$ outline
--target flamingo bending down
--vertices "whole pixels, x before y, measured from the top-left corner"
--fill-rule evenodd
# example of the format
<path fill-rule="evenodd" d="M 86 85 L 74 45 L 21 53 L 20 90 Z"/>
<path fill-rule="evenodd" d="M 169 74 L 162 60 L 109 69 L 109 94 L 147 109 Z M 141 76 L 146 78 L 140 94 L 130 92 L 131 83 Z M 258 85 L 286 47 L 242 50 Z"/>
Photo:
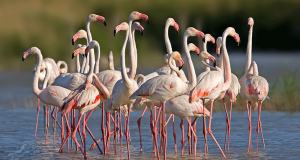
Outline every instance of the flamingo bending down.
<path fill-rule="evenodd" d="M 57 64 L 58 70 L 59 68 L 59 73 L 63 74 L 68 72 L 68 66 L 66 62 L 64 61 L 58 61 Z M 64 68 L 60 68 L 61 65 L 64 65 Z"/>
<path fill-rule="evenodd" d="M 87 159 L 86 156 L 86 144 L 85 137 L 86 139 L 85 129 L 88 129 L 87 130 L 94 141 L 95 142 L 97 141 L 96 140 L 87 126 L 86 123 L 94 108 L 96 107 L 102 102 L 106 101 L 110 96 L 110 94 L 106 87 L 100 82 L 98 78 L 94 73 L 90 73 L 87 79 L 86 85 L 85 85 L 74 91 L 70 93 L 70 94 L 66 99 L 60 110 L 62 113 L 62 115 L 67 113 L 72 109 L 78 109 L 79 111 L 79 118 L 75 129 L 76 131 L 79 126 L 80 122 L 83 114 L 83 128 L 82 133 L 84 141 L 83 146 L 84 144 L 84 152 L 81 148 L 79 143 L 77 142 L 76 137 L 76 132 L 73 132 L 72 137 L 72 138 L 83 154 L 85 159 Z M 65 117 L 67 124 L 67 126 L 69 131 L 66 139 L 60 149 L 60 153 L 62 149 L 64 144 L 71 134 L 70 129 L 67 118 Z M 88 116 L 86 120 L 85 118 L 85 112 L 88 112 L 86 111 L 91 111 Z M 95 80 L 95 85 L 91 84 L 94 76 Z M 98 144 L 97 145 L 98 147 L 100 152 L 102 153 L 102 152 Z"/>
<path fill-rule="evenodd" d="M 212 42 L 210 43 L 215 44 L 215 40 L 214 37 L 213 37 L 209 34 L 205 34 L 205 39 L 203 41 L 203 51 L 206 51 L 207 53 L 207 42 Z M 206 72 L 210 71 L 210 68 L 206 66 L 205 69 Z M 209 63 L 209 59 L 206 59 L 206 63 Z M 197 82 L 199 82 L 198 80 Z"/>
<path fill-rule="evenodd" d="M 141 115 L 137 121 L 138 126 L 139 130 L 140 138 L 140 146 L 142 152 L 142 141 L 141 132 L 140 128 L 141 120 L 146 110 L 146 109 L 151 110 L 153 109 L 154 105 L 154 104 L 151 100 L 144 98 L 138 98 L 140 99 L 136 99 L 132 107 L 132 110 L 143 110 L 142 114 Z M 200 49 L 195 45 L 193 43 L 189 43 L 188 47 L 189 51 L 194 51 L 198 54 L 200 53 Z M 135 78 L 136 82 L 139 78 L 143 79 L 139 83 L 142 84 L 145 82 L 146 78 L 141 74 L 138 75 L 137 74 Z M 164 58 L 165 58 L 165 66 L 163 67 L 169 68 L 168 57 L 169 57 L 167 53 Z M 174 134 L 175 149 L 175 153 L 177 153 L 176 140 L 176 134 L 174 131 L 173 135 Z M 179 77 L 184 81 L 185 79 L 180 72 Z M 156 73 L 158 73 L 162 75 L 167 73 L 161 72 L 162 73 L 157 72 L 153 72 Z M 177 68 L 171 63 L 169 64 L 173 66 L 173 68 Z M 149 118 L 153 119 L 152 117 Z M 153 114 L 149 115 L 152 116 L 152 115 Z M 162 66 L 161 68 L 163 68 Z M 159 106 L 158 104 L 157 106 Z M 181 72 L 181 69 L 180 70 Z M 174 124 L 174 121 L 173 122 Z"/>
<path fill-rule="evenodd" d="M 171 99 L 184 94 L 190 91 L 196 84 L 196 77 L 194 68 L 187 45 L 187 38 L 190 36 L 197 36 L 203 39 L 205 35 L 200 31 L 199 31 L 194 28 L 190 27 L 185 31 L 184 38 L 184 42 L 183 42 L 188 61 L 188 67 L 189 75 L 191 75 L 191 79 L 188 83 L 183 81 L 176 75 L 160 75 L 148 80 L 140 86 L 138 90 L 133 93 L 130 97 L 130 99 L 135 99 L 144 97 L 148 99 L 161 102 L 162 110 L 163 120 L 163 127 L 165 123 L 165 109 L 164 105 L 167 100 Z M 177 52 L 173 52 L 171 56 L 176 60 L 180 62 L 178 67 L 182 66 L 182 60 L 180 54 Z M 158 154 L 158 148 L 156 139 L 157 131 L 155 130 L 157 123 L 157 119 L 153 128 L 156 150 Z M 163 135 L 164 151 L 164 156 L 166 159 L 166 148 L 165 143 L 166 145 L 166 139 L 164 131 L 164 126 L 162 131 Z M 159 155 L 157 156 L 159 160 Z M 158 114 L 159 116 L 160 110 Z M 169 63 L 170 65 L 170 58 Z M 181 73 L 176 73 L 179 74 Z"/>
<path fill-rule="evenodd" d="M 225 140 L 224 147 L 224 152 L 226 149 L 226 137 L 229 137 L 227 138 L 228 142 L 228 152 L 229 150 L 229 145 L 230 127 L 231 115 L 232 107 L 232 103 L 236 101 L 236 96 L 239 94 L 241 86 L 240 85 L 237 76 L 232 73 L 231 74 L 231 83 L 229 89 L 224 93 L 226 94 L 220 94 L 218 98 L 216 99 L 223 99 L 224 106 L 227 119 L 226 120 L 227 125 L 226 128 Z M 220 55 L 220 48 L 222 45 L 222 37 L 218 37 L 217 40 L 217 44 L 216 53 L 219 58 Z M 222 52 L 219 61 L 219 67 L 224 73 L 223 64 L 224 58 L 224 54 Z M 230 100 L 230 112 L 228 117 L 228 115 L 226 106 L 225 102 L 225 98 L 226 99 Z"/>
<path fill-rule="evenodd" d="M 222 43 L 223 47 L 224 58 L 225 64 L 224 62 L 225 68 L 225 75 L 223 72 L 219 67 L 214 67 L 211 66 L 205 62 L 203 61 L 206 59 L 210 59 L 211 61 L 215 61 L 214 57 L 204 51 L 201 54 L 202 61 L 201 62 L 206 66 L 213 68 L 214 68 L 218 71 L 211 71 L 207 73 L 190 93 L 190 97 L 189 99 L 190 103 L 191 103 L 200 98 L 202 99 L 203 103 L 203 107 L 205 107 L 204 104 L 205 100 L 207 99 L 211 101 L 210 116 L 208 131 L 211 136 L 214 140 L 215 142 L 218 146 L 224 157 L 226 158 L 226 157 L 214 136 L 211 130 L 211 120 L 212 116 L 213 102 L 221 93 L 222 92 L 228 90 L 229 87 L 231 82 L 231 71 L 229 58 L 225 44 L 226 42 L 226 38 L 228 35 L 232 36 L 239 44 L 239 35 L 236 33 L 234 28 L 230 27 L 228 27 L 223 33 L 223 39 Z M 205 156 L 206 158 L 207 150 L 207 139 L 206 137 L 207 133 L 206 129 L 205 116 L 203 119 L 203 130 L 205 141 Z M 215 62 L 214 65 L 215 66 Z"/>

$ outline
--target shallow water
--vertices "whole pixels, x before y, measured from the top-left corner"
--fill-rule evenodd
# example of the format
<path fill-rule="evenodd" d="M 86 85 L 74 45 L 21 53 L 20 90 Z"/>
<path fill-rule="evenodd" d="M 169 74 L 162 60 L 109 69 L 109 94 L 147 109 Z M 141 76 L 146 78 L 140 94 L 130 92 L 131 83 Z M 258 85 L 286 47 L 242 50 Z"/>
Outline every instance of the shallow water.
<path fill-rule="evenodd" d="M 68 154 L 65 146 L 63 153 L 58 153 L 60 142 L 60 130 L 56 129 L 55 148 L 54 143 L 53 130 L 51 120 L 46 143 L 45 138 L 43 119 L 43 107 L 41 106 L 37 136 L 37 138 L 34 137 L 36 114 L 36 99 L 32 92 L 32 72 L 27 72 L 23 73 L 0 73 L 0 110 L 1 108 L 0 117 L 0 159 L 83 159 L 82 153 L 70 149 Z M 252 151 L 247 153 L 248 137 L 248 120 L 246 112 L 233 112 L 232 116 L 230 140 L 230 152 L 225 152 L 227 158 L 234 159 L 296 159 L 300 158 L 300 113 L 274 112 L 268 112 L 263 110 L 261 116 L 262 125 L 266 148 L 264 149 L 259 135 L 259 153 L 256 152 L 256 137 L 257 115 L 256 111 L 252 111 Z M 155 158 L 152 152 L 152 143 L 149 122 L 149 112 L 146 112 L 142 120 L 141 126 L 143 139 L 143 153 L 139 149 L 140 146 L 138 128 L 136 122 L 142 111 L 131 112 L 130 123 L 130 132 L 131 136 L 130 155 L 132 159 L 151 159 Z M 175 125 L 177 137 L 177 149 L 178 153 L 174 153 L 174 142 L 172 130 L 172 124 L 169 124 L 167 130 L 168 141 L 167 156 L 168 159 L 195 159 L 193 155 L 188 156 L 188 149 L 183 150 L 185 155 L 181 156 L 181 131 L 179 125 L 180 119 L 175 117 Z M 213 113 L 212 126 L 212 130 L 222 149 L 223 149 L 226 123 L 225 118 L 225 113 L 221 112 Z M 120 159 L 120 145 L 117 146 L 117 155 L 114 155 L 114 150 L 111 139 L 110 152 L 104 156 L 99 154 L 97 147 L 93 151 L 88 149 L 93 142 L 87 132 L 87 157 L 90 159 Z M 87 123 L 96 139 L 102 138 L 100 127 L 101 112 L 98 108 L 92 115 Z M 202 132 L 202 117 L 197 122 L 197 134 L 198 138 L 197 145 L 197 155 L 196 159 L 204 158 L 204 140 Z M 208 159 L 219 159 L 223 158 L 217 146 L 214 142 L 212 138 L 208 135 Z M 123 158 L 127 159 L 127 149 L 124 137 L 122 146 L 123 150 Z M 187 125 L 185 120 L 185 135 L 186 133 Z M 102 149 L 103 145 L 100 141 L 99 145 Z M 185 139 L 187 140 L 186 134 Z"/>

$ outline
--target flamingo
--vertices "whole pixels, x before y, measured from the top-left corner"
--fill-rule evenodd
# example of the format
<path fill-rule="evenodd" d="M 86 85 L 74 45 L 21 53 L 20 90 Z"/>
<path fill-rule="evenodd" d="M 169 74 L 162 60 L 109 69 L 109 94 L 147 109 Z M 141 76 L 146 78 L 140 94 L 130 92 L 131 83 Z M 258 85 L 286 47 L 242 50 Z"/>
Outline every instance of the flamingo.
<path fill-rule="evenodd" d="M 219 67 L 215 67 L 215 58 L 206 52 L 204 50 L 201 54 L 202 61 L 201 62 L 206 66 L 217 69 L 215 70 L 217 71 L 211 71 L 206 74 L 198 83 L 194 89 L 190 92 L 190 96 L 189 101 L 191 103 L 200 98 L 202 99 L 203 103 L 203 107 L 205 107 L 204 104 L 205 100 L 207 99 L 211 101 L 210 116 L 208 131 L 211 136 L 214 140 L 215 142 L 218 146 L 224 157 L 225 159 L 226 157 L 219 145 L 213 134 L 211 130 L 211 120 L 212 116 L 213 102 L 221 93 L 222 92 L 228 90 L 229 87 L 231 82 L 231 71 L 229 59 L 226 47 L 225 45 L 226 41 L 226 37 L 229 35 L 232 36 L 239 44 L 239 35 L 236 33 L 234 28 L 230 27 L 228 27 L 223 33 L 223 39 L 222 43 L 223 47 L 225 71 L 224 77 L 223 78 L 223 73 L 221 69 Z M 206 158 L 207 148 L 206 127 L 205 120 L 205 116 L 203 119 L 203 131 L 205 139 L 205 156 Z M 205 58 L 210 60 L 214 63 L 214 67 L 211 66 L 205 62 L 204 63 Z M 224 82 L 224 78 L 225 76 L 225 80 Z"/>
<path fill-rule="evenodd" d="M 209 34 L 205 34 L 205 37 L 203 43 L 203 51 L 206 51 L 207 53 L 207 42 L 211 42 L 211 43 L 215 44 L 215 40 L 214 37 L 213 37 Z M 210 69 L 210 68 L 206 66 L 205 69 L 206 72 L 211 70 Z M 209 59 L 206 59 L 206 63 L 209 63 Z"/>
<path fill-rule="evenodd" d="M 86 74 L 76 73 L 65 73 L 67 74 L 63 74 L 57 77 L 52 85 L 59 86 L 61 86 L 70 90 L 74 90 L 76 89 L 85 82 L 87 76 Z M 86 24 L 88 41 L 90 42 L 92 38 L 91 39 L 90 27 L 89 29 L 90 23 L 91 22 L 96 21 L 100 21 L 106 25 L 106 22 L 104 17 L 98 15 L 92 14 L 90 14 L 87 19 Z M 93 50 L 92 48 L 90 55 L 90 68 L 89 73 L 94 73 L 95 61 L 95 59 Z"/>
<path fill-rule="evenodd" d="M 140 138 L 140 148 L 142 152 L 142 141 L 141 132 L 140 128 L 141 120 L 146 110 L 146 109 L 153 110 L 154 105 L 152 101 L 148 99 L 144 98 L 138 98 L 134 103 L 132 107 L 132 110 L 143 110 L 142 114 L 141 115 L 137 121 L 138 126 L 139 130 Z M 195 45 L 193 43 L 189 43 L 188 46 L 189 51 L 194 51 L 198 54 L 200 53 L 200 49 Z M 139 78 L 143 79 L 139 82 L 142 84 L 145 82 L 145 76 L 141 75 L 143 74 L 137 74 L 135 78 L 136 82 Z M 164 57 L 165 61 L 164 60 L 165 64 L 164 68 L 165 67 L 171 68 L 169 66 L 168 59 L 169 55 L 167 53 Z M 173 135 L 174 134 L 175 149 L 175 153 L 177 153 L 176 140 L 176 135 L 174 131 Z M 181 73 L 180 71 L 179 77 L 184 81 L 184 76 L 183 78 Z M 151 114 L 150 117 L 152 120 L 151 115 L 152 117 L 152 111 L 149 113 Z M 162 72 L 159 74 L 167 74 L 163 72 Z M 169 65 L 173 65 L 172 63 Z M 173 123 L 174 125 L 174 120 Z M 162 66 L 161 68 L 163 68 Z M 175 68 L 174 66 L 173 68 Z M 157 73 L 159 73 L 158 71 Z M 159 106 L 158 104 L 157 106 Z M 181 72 L 181 69 L 180 70 Z"/>
<path fill-rule="evenodd" d="M 59 69 L 59 71 L 62 75 L 63 74 L 68 72 L 68 66 L 66 62 L 64 61 L 59 61 L 58 60 L 57 65 Z M 64 65 L 64 68 L 60 68 L 61 65 Z"/>
<path fill-rule="evenodd" d="M 74 91 L 69 95 L 62 106 L 59 111 L 61 111 L 62 115 L 64 115 L 70 111 L 72 109 L 78 109 L 79 111 L 79 118 L 75 129 L 76 131 L 79 126 L 80 122 L 83 114 L 83 128 L 82 132 L 83 138 L 84 152 L 81 148 L 79 143 L 77 142 L 76 137 L 76 132 L 73 132 L 72 137 L 76 144 L 80 149 L 84 156 L 84 159 L 88 159 L 86 157 L 86 143 L 85 139 L 86 139 L 85 129 L 88 129 L 87 130 L 94 141 L 96 142 L 96 140 L 87 126 L 86 123 L 94 108 L 96 107 L 102 102 L 106 101 L 110 96 L 110 94 L 106 87 L 101 83 L 95 73 L 90 73 L 87 79 L 86 85 L 85 85 Z M 61 152 L 63 147 L 63 146 L 68 138 L 71 134 L 69 125 L 67 117 L 65 115 L 66 123 L 67 121 L 67 126 L 69 131 L 67 137 L 63 143 L 59 151 Z M 85 112 L 88 112 L 86 111 L 91 111 L 88 116 L 86 120 L 85 118 Z M 92 82 L 94 76 L 95 81 L 95 85 L 91 84 Z M 97 145 L 99 149 L 99 150 L 102 154 L 102 152 L 100 148 L 99 145 Z"/>
<path fill-rule="evenodd" d="M 82 29 L 80 30 L 75 34 L 74 35 L 72 38 L 72 45 L 74 45 L 74 43 L 75 43 L 77 39 L 81 38 L 85 38 L 86 40 L 87 46 L 89 43 L 89 42 L 87 38 L 87 34 L 85 30 Z M 89 69 L 89 56 L 85 57 L 83 57 L 82 66 L 80 70 L 80 73 L 88 73 Z M 79 67 L 79 60 L 80 59 L 76 60 L 77 62 L 76 63 Z M 77 47 L 76 48 L 77 50 Z M 73 59 L 73 56 L 72 57 Z"/>
<path fill-rule="evenodd" d="M 190 26 L 184 33 L 184 43 L 183 43 L 187 57 L 188 61 L 188 67 L 189 75 L 191 75 L 191 81 L 185 82 L 176 75 L 160 75 L 148 80 L 140 86 L 138 90 L 133 93 L 130 97 L 130 99 L 135 99 L 143 97 L 152 100 L 159 101 L 161 104 L 160 111 L 162 107 L 163 123 L 163 127 L 165 123 L 165 102 L 168 100 L 184 94 L 188 92 L 193 89 L 196 84 L 196 77 L 194 67 L 188 50 L 187 41 L 188 36 L 197 36 L 203 39 L 204 37 L 204 33 Z M 179 52 L 173 52 L 170 57 L 174 58 L 175 60 L 179 61 L 179 67 L 182 66 L 182 60 Z M 154 129 L 154 136 L 156 144 L 156 148 L 158 155 L 158 151 L 156 137 L 157 132 Z M 165 144 L 164 147 L 164 158 L 166 158 L 166 150 Z M 163 139 L 167 138 L 165 136 L 164 129 L 163 128 Z M 157 120 L 156 120 L 155 124 L 153 128 L 156 128 Z M 159 155 L 157 156 L 159 160 Z M 164 144 L 166 141 L 164 140 Z M 169 63 L 170 65 L 170 58 Z"/>
<path fill-rule="evenodd" d="M 82 73 L 81 71 L 83 67 L 84 69 L 84 61 L 86 61 L 85 52 L 86 45 L 83 45 L 79 44 L 76 46 L 76 50 L 72 53 L 72 60 L 75 56 L 76 58 L 76 72 L 78 73 Z M 80 62 L 79 59 L 80 57 L 83 61 L 82 66 L 80 66 Z"/>
<path fill-rule="evenodd" d="M 252 36 L 253 30 L 254 20 L 251 16 L 248 19 L 248 24 L 250 27 L 248 37 L 248 42 L 247 46 L 246 57 L 245 74 L 241 77 L 239 81 L 241 86 L 241 94 L 242 98 L 246 101 L 247 110 L 248 114 L 249 126 L 249 134 L 248 151 L 248 153 L 251 147 L 251 132 L 252 128 L 251 123 L 251 104 L 254 104 L 254 109 L 258 109 L 259 118 L 257 132 L 257 152 L 258 150 L 258 137 L 259 129 L 260 127 L 264 147 L 265 149 L 265 145 L 264 141 L 263 136 L 260 119 L 261 106 L 264 99 L 269 97 L 267 96 L 269 89 L 268 83 L 264 78 L 259 76 L 257 66 L 255 62 L 252 62 L 251 66 L 250 66 L 252 54 Z M 253 73 L 252 77 L 248 76 L 251 72 Z M 248 109 L 248 103 L 250 103 L 250 107 Z M 256 88 L 259 87 L 261 88 Z"/>
<path fill-rule="evenodd" d="M 53 106 L 58 107 L 60 107 L 63 103 L 64 102 L 63 99 L 68 96 L 68 95 L 71 91 L 70 90 L 60 86 L 54 86 L 52 85 L 40 90 L 38 86 L 38 82 L 41 66 L 41 62 L 42 64 L 43 57 L 40 50 L 36 47 L 31 47 L 31 48 L 24 52 L 22 56 L 22 61 L 24 61 L 26 57 L 30 54 L 36 54 L 37 56 L 37 61 L 36 65 L 37 67 L 34 73 L 33 82 L 33 92 L 44 104 Z M 62 141 L 63 139 L 63 134 L 64 134 L 63 130 L 63 126 L 59 127 L 62 129 Z"/>
<path fill-rule="evenodd" d="M 220 94 L 218 98 L 216 99 L 223 99 L 224 106 L 227 119 L 226 120 L 227 125 L 226 130 L 225 138 L 224 151 L 226 150 L 226 140 L 227 134 L 228 136 L 228 152 L 229 150 L 229 145 L 230 127 L 231 115 L 232 107 L 232 103 L 236 101 L 236 97 L 240 91 L 241 86 L 240 85 L 237 76 L 232 73 L 231 74 L 231 83 L 229 88 L 226 92 L 225 94 Z M 217 40 L 217 44 L 216 53 L 219 58 L 220 55 L 220 48 L 222 45 L 222 37 L 218 37 Z M 221 55 L 219 62 L 219 67 L 224 73 L 223 65 L 224 57 L 223 59 L 224 54 L 222 52 Z M 225 99 L 229 99 L 230 101 L 230 113 L 228 118 L 228 116 L 226 107 L 225 103 Z M 228 134 L 227 133 L 228 131 Z"/>

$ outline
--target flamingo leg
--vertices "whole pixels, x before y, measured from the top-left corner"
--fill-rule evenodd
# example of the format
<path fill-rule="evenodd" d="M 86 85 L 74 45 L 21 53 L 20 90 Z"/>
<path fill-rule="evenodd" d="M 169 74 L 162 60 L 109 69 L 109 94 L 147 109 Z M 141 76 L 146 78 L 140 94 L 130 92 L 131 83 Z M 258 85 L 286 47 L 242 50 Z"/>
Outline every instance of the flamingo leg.
<path fill-rule="evenodd" d="M 219 148 L 221 152 L 224 157 L 225 159 L 226 157 L 221 148 L 214 136 L 211 129 L 211 125 L 212 113 L 213 105 L 213 101 L 211 101 L 210 115 L 209 122 L 208 132 L 214 140 L 217 145 Z"/>
<path fill-rule="evenodd" d="M 228 129 L 228 152 L 229 150 L 229 144 L 230 132 L 231 126 L 230 128 L 231 118 L 232 105 L 232 101 L 230 101 L 230 112 L 229 116 Z"/>
<path fill-rule="evenodd" d="M 77 140 L 76 137 L 76 132 L 73 132 L 72 137 L 72 138 L 75 142 L 76 146 L 77 145 L 84 156 L 84 159 L 87 159 L 85 154 L 84 153 L 84 152 L 80 146 L 80 145 Z M 81 119 L 82 117 L 82 113 L 81 115 L 79 111 L 78 120 L 78 122 L 77 123 L 74 130 L 75 131 L 79 128 Z"/>
<path fill-rule="evenodd" d="M 46 128 L 46 132 L 45 143 L 45 145 L 47 140 L 48 126 L 48 107 L 49 106 L 45 105 L 45 112 L 46 124 L 45 122 Z"/>
<path fill-rule="evenodd" d="M 114 120 L 115 118 L 114 125 L 114 142 L 115 156 L 117 154 L 116 151 L 116 135 L 117 137 L 116 133 L 117 131 L 116 130 L 116 125 L 117 127 L 116 122 L 116 112 L 114 112 Z"/>
<path fill-rule="evenodd" d="M 92 138 L 93 140 L 96 144 L 101 154 L 103 154 L 103 153 L 100 147 L 97 142 L 92 133 L 89 129 L 87 125 L 85 127 L 88 132 Z"/>
<path fill-rule="evenodd" d="M 152 110 L 150 110 L 150 125 L 151 133 L 153 133 L 153 120 Z M 152 152 L 154 153 L 155 151 L 155 147 L 153 134 L 152 135 L 152 148 L 153 148 Z"/>
<path fill-rule="evenodd" d="M 142 139 L 140 126 L 141 124 L 141 120 L 147 108 L 147 106 L 146 106 L 143 111 L 137 122 L 139 130 L 140 140 L 140 151 L 142 151 Z"/>
<path fill-rule="evenodd" d="M 45 119 L 46 115 L 45 105 L 43 105 L 44 115 L 44 133 L 46 130 L 46 117 Z"/>
<path fill-rule="evenodd" d="M 261 134 L 263 142 L 264 149 L 265 149 L 265 145 L 263 135 L 261 123 L 261 119 L 259 125 L 260 123 L 260 126 Z M 260 113 L 261 115 L 262 102 L 261 103 L 260 109 Z"/>
<path fill-rule="evenodd" d="M 69 137 L 65 140 L 67 140 L 67 152 L 69 152 Z M 69 111 L 67 114 L 66 122 L 67 123 L 68 121 L 69 123 Z M 66 128 L 67 132 L 68 135 L 70 133 L 68 132 L 72 133 L 68 130 L 70 128 L 67 128 L 68 127 L 67 124 L 66 124 Z"/>
<path fill-rule="evenodd" d="M 38 99 L 37 108 L 37 116 L 36 123 L 35 136 L 36 138 L 37 129 L 38 125 L 38 121 L 40 108 L 40 99 Z"/>
<path fill-rule="evenodd" d="M 161 107 L 160 107 L 158 112 L 157 115 L 153 128 L 155 145 L 157 155 L 157 159 L 159 160 L 160 158 L 159 157 L 159 153 L 157 139 L 157 125 L 159 118 L 160 113 L 161 111 Z M 155 108 L 156 110 L 156 107 Z"/>
<path fill-rule="evenodd" d="M 196 124 L 198 117 L 196 117 L 192 123 L 191 125 L 193 126 L 193 129 L 196 134 Z M 194 136 L 194 146 L 195 144 L 196 139 L 197 140 Z M 194 152 L 195 152 L 195 151 L 194 150 Z"/>
<path fill-rule="evenodd" d="M 187 130 L 187 134 L 188 142 L 189 156 L 191 153 L 191 142 L 190 144 L 191 140 L 190 142 L 191 138 L 190 131 L 191 131 L 189 126 L 188 124 Z"/>
<path fill-rule="evenodd" d="M 130 160 L 130 156 L 129 145 L 129 123 L 130 109 L 131 106 L 127 105 L 128 109 L 127 123 L 126 128 L 126 133 L 125 131 L 126 135 L 127 144 L 128 156 L 128 160 Z M 125 129 L 125 126 L 124 127 Z"/>
<path fill-rule="evenodd" d="M 54 140 L 53 138 L 54 146 L 55 148 L 55 125 L 56 127 L 55 120 L 53 123 L 53 118 L 54 120 L 56 119 L 52 117 L 54 117 L 54 114 L 56 107 L 53 107 L 53 109 L 51 113 L 52 121 L 53 129 L 54 137 L 53 135 Z"/>
<path fill-rule="evenodd" d="M 251 104 L 249 108 L 248 106 L 248 103 L 246 103 L 248 116 L 249 124 L 249 135 L 248 148 L 248 152 L 249 152 L 251 145 L 251 129 L 252 131 L 251 122 Z"/>
<path fill-rule="evenodd" d="M 122 159 L 122 122 L 121 124 L 122 119 L 121 114 L 121 109 L 119 105 L 119 115 L 120 121 L 119 119 L 120 125 L 119 124 L 120 128 L 120 142 L 121 140 L 120 144 L 121 152 L 120 151 L 121 157 L 120 159 Z M 125 127 L 125 126 L 124 125 L 124 127 Z"/>
<path fill-rule="evenodd" d="M 173 133 L 174 141 L 175 149 L 175 153 L 177 153 L 177 149 L 176 136 L 175 129 L 174 120 L 174 116 L 172 113 L 173 117 L 172 115 L 173 119 L 172 117 L 173 123 Z"/>
<path fill-rule="evenodd" d="M 66 116 L 66 115 L 61 114 L 63 115 L 61 115 L 63 119 L 63 116 L 64 116 L 66 121 L 66 125 L 67 135 L 63 142 L 59 151 L 61 154 L 62 152 L 63 146 L 64 146 L 68 139 L 71 134 L 70 130 L 69 132 L 70 129 L 68 125 L 68 120 Z"/>
<path fill-rule="evenodd" d="M 166 148 L 167 144 L 166 130 L 165 123 L 166 122 L 165 115 L 165 103 L 162 103 L 162 108 L 163 106 L 162 110 L 163 108 L 162 117 L 163 117 L 162 122 L 162 134 L 163 142 L 163 146 L 164 160 L 166 160 L 166 150 L 167 146 Z"/>
<path fill-rule="evenodd" d="M 226 115 L 226 129 L 225 140 L 224 147 L 224 151 L 226 151 L 226 143 L 227 145 L 226 141 L 227 135 L 229 131 L 227 130 L 229 129 L 228 126 L 229 128 L 228 124 L 229 120 L 228 113 L 225 101 L 225 98 L 223 98 L 223 102 Z"/>
<path fill-rule="evenodd" d="M 104 155 L 106 155 L 106 147 L 105 146 L 106 142 L 105 144 L 106 140 L 105 138 L 104 140 L 105 135 L 104 120 L 104 116 L 105 118 L 104 114 L 105 110 L 104 112 L 104 102 L 102 102 L 102 113 L 101 124 L 101 128 L 103 141 Z"/>
<path fill-rule="evenodd" d="M 110 134 L 109 133 L 111 132 L 110 123 L 110 119 L 111 113 L 109 112 L 107 112 L 107 118 L 108 116 L 107 120 L 108 118 L 107 131 L 108 135 L 107 140 L 107 147 L 109 151 L 110 149 L 109 150 L 110 143 Z"/>
<path fill-rule="evenodd" d="M 196 158 L 196 150 L 197 138 L 196 133 L 194 131 L 193 127 L 191 125 L 189 118 L 186 118 L 187 121 L 190 129 L 191 129 L 191 131 L 193 134 L 195 138 L 194 143 L 194 155 Z"/>
<path fill-rule="evenodd" d="M 62 152 L 63 143 L 64 139 L 64 127 L 63 122 L 64 124 L 63 119 L 63 115 L 61 115 L 61 125 L 62 123 L 61 128 L 61 151 L 59 152 Z"/>
<path fill-rule="evenodd" d="M 203 120 L 203 131 L 205 143 L 205 158 L 206 160 L 207 151 L 208 153 L 207 140 L 207 133 L 206 126 L 205 115 L 204 113 Z M 203 100 L 203 112 L 205 109 L 205 103 L 204 102 L 206 101 Z"/>
<path fill-rule="evenodd" d="M 71 134 L 73 131 L 73 110 L 71 110 Z M 73 148 L 73 141 L 71 139 L 71 148 Z"/>
<path fill-rule="evenodd" d="M 182 148 L 182 156 L 183 154 L 184 146 L 185 140 L 184 136 L 184 132 L 183 119 L 181 119 L 180 127 L 182 132 L 182 138 L 181 142 Z"/>

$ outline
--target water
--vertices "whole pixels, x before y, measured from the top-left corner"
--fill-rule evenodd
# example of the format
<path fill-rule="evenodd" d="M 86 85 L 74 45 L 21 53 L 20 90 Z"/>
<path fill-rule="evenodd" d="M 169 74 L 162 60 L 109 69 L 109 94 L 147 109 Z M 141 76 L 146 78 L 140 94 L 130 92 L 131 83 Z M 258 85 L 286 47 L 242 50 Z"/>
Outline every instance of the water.
<path fill-rule="evenodd" d="M 55 148 L 54 146 L 52 123 L 50 123 L 46 144 L 45 143 L 45 138 L 42 106 L 40 112 L 37 138 L 34 137 L 36 114 L 36 105 L 37 101 L 32 92 L 32 72 L 26 72 L 22 73 L 0 73 L 0 123 L 0 159 L 83 159 L 82 154 L 71 148 L 68 154 L 65 147 L 62 153 L 58 153 L 60 142 L 60 129 L 56 130 Z M 260 136 L 259 139 L 259 153 L 256 152 L 256 137 L 257 115 L 256 111 L 252 111 L 252 151 L 247 153 L 248 137 L 248 121 L 246 112 L 233 112 L 231 125 L 230 152 L 225 152 L 227 158 L 234 159 L 296 159 L 300 158 L 300 139 L 299 135 L 300 131 L 300 113 L 274 112 L 268 112 L 263 110 L 261 117 L 262 124 L 266 147 L 264 150 Z M 130 131 L 131 137 L 130 154 L 132 159 L 151 159 L 155 158 L 152 152 L 152 143 L 149 122 L 149 112 L 146 112 L 142 120 L 141 126 L 143 139 L 143 152 L 138 151 L 140 146 L 138 128 L 136 122 L 142 111 L 132 112 L 130 119 Z M 174 153 L 174 142 L 171 123 L 167 126 L 167 131 L 168 140 L 167 159 L 194 159 L 194 155 L 188 156 L 188 149 L 185 149 L 183 157 L 181 154 L 181 132 L 179 127 L 180 119 L 175 117 L 175 125 L 177 137 L 177 147 L 178 153 Z M 225 113 L 221 112 L 213 113 L 212 126 L 212 130 L 223 150 L 226 123 L 225 118 Z M 100 127 L 101 111 L 96 109 L 87 123 L 96 139 L 102 138 Z M 99 154 L 97 147 L 93 150 L 87 150 L 87 157 L 90 159 L 119 159 L 120 155 L 120 147 L 118 144 L 117 149 L 118 155 L 114 155 L 113 145 L 110 146 L 111 151 L 105 156 Z M 204 140 L 202 132 L 202 118 L 197 121 L 197 134 L 198 138 L 197 147 L 197 155 L 196 159 L 200 159 L 204 158 Z M 219 159 L 223 158 L 218 148 L 211 137 L 208 135 L 208 159 Z M 127 158 L 125 138 L 123 140 L 123 158 Z M 87 149 L 93 142 L 87 132 Z M 278 77 L 280 73 L 276 71 L 276 75 L 271 76 Z M 292 66 L 291 68 L 297 67 L 298 63 L 293 63 L 297 66 Z M 185 121 L 185 133 L 186 133 L 187 125 Z M 263 69 L 261 73 L 268 74 Z M 101 148 L 104 145 L 100 142 L 99 144 Z M 269 61 L 265 61 L 267 66 Z M 231 61 L 235 61 L 233 57 Z M 278 70 L 282 69 L 281 66 Z"/>

